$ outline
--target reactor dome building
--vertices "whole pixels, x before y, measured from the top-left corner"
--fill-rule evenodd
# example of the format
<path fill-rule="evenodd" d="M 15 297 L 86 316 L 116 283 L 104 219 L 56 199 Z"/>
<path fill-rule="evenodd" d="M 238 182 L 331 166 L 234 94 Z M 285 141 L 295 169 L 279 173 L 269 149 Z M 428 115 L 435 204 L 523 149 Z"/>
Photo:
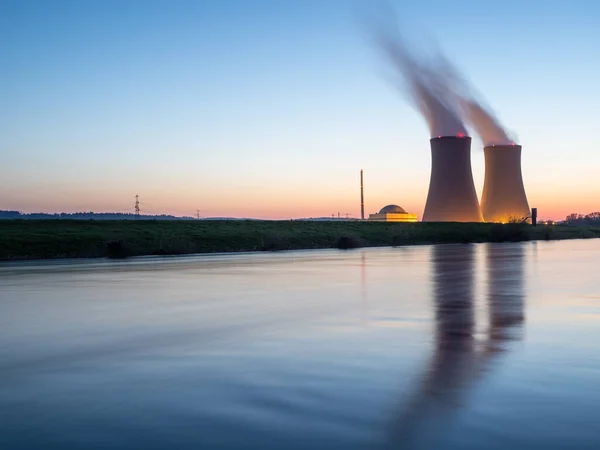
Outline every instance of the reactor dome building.
<path fill-rule="evenodd" d="M 399 206 L 391 204 L 384 207 L 376 214 L 369 214 L 369 221 L 394 222 L 418 222 L 417 215 L 409 213 Z"/>

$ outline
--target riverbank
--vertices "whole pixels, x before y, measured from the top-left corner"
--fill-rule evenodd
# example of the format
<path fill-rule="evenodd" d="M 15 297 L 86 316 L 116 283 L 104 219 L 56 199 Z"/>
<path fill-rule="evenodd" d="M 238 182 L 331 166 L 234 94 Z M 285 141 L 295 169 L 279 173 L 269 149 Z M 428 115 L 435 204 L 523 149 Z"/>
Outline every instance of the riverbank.
<path fill-rule="evenodd" d="M 230 220 L 216 221 L 144 221 L 18 220 L 0 220 L 0 260 L 107 257 L 118 258 L 145 255 L 175 255 L 199 253 L 335 248 L 347 248 L 445 243 L 491 242 L 593 238 L 600 238 L 600 228 L 557 226 L 533 226 L 525 224 L 445 223 L 392 223 L 349 221 L 236 221 Z"/>

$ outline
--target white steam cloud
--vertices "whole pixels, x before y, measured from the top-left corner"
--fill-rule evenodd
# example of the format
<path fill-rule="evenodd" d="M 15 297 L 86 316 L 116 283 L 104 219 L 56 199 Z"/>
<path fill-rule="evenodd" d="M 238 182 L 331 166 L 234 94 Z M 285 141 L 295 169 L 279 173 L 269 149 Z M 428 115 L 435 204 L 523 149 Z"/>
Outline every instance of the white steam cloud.
<path fill-rule="evenodd" d="M 427 122 L 431 137 L 444 136 L 460 136 L 468 134 L 464 123 L 467 123 L 480 138 L 484 145 L 506 145 L 515 143 L 490 109 L 483 106 L 483 102 L 469 83 L 454 64 L 439 50 L 431 58 L 415 57 L 399 33 L 393 33 L 380 26 L 375 31 L 376 41 L 394 67 L 396 73 L 403 81 L 404 88 L 409 95 L 411 102 Z"/>
<path fill-rule="evenodd" d="M 502 126 L 499 121 L 490 110 L 486 110 L 482 105 L 475 100 L 463 98 L 460 103 L 466 119 L 478 135 L 485 146 L 494 145 L 503 145 L 514 144 L 514 139 L 510 138 L 506 131 Z"/>
<path fill-rule="evenodd" d="M 427 123 L 429 128 L 431 137 L 466 135 L 467 131 L 460 116 L 459 111 L 455 106 L 448 103 L 449 96 L 445 95 L 442 80 L 426 66 L 417 61 L 410 53 L 406 45 L 398 38 L 394 38 L 390 35 L 380 34 L 378 42 L 404 82 L 404 86 L 414 106 L 421 114 Z"/>
<path fill-rule="evenodd" d="M 443 83 L 437 88 L 443 91 L 451 104 L 456 105 L 464 121 L 472 127 L 485 146 L 492 145 L 504 145 L 513 144 L 514 140 L 495 116 L 490 108 L 484 106 L 481 98 L 455 65 L 439 50 L 434 60 L 438 63 L 430 69 L 436 73 L 436 81 Z"/>

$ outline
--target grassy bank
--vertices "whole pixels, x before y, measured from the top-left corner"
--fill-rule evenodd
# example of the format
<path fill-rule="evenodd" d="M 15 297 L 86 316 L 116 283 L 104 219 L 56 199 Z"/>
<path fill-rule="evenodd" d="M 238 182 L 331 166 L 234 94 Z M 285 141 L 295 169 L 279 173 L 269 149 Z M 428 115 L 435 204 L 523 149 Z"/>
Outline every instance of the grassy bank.
<path fill-rule="evenodd" d="M 266 251 L 296 249 L 341 248 L 352 248 L 364 246 L 392 246 L 438 243 L 499 242 L 508 241 L 570 239 L 600 237 L 600 228 L 591 228 L 556 226 L 541 226 L 535 227 L 525 224 L 429 223 L 384 223 L 352 221 L 348 222 L 256 221 L 107 221 L 35 220 L 0 220 L 0 260 L 93 257 L 123 257 L 139 255 L 169 255 L 199 253 L 243 251 Z"/>

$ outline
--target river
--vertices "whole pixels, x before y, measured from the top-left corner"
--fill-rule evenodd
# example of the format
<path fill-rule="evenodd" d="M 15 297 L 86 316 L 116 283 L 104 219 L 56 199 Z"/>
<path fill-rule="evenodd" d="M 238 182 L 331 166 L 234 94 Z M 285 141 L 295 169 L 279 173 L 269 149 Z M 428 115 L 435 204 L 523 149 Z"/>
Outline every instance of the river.
<path fill-rule="evenodd" d="M 0 264 L 0 449 L 16 449 L 435 449 L 600 449 L 600 240 L 493 244 L 468 244 L 349 250 L 329 250 L 132 259 L 127 261 L 80 260 Z"/>

